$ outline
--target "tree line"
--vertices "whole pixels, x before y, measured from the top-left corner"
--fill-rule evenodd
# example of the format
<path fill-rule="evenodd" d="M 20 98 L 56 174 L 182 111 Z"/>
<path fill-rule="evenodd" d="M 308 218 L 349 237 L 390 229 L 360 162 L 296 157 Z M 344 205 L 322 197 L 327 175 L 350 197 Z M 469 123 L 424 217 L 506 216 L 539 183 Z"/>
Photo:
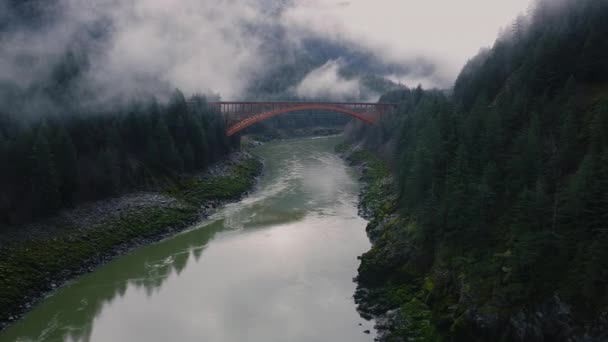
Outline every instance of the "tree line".
<path fill-rule="evenodd" d="M 419 88 L 395 91 L 385 95 L 381 102 L 400 102 L 399 110 L 371 129 L 358 124 L 350 136 L 365 141 L 370 148 L 389 152 L 398 184 L 399 206 L 402 216 L 415 226 L 414 245 L 421 246 L 407 264 L 418 270 L 449 269 L 455 278 L 442 295 L 467 291 L 474 295 L 476 302 L 503 313 L 537 303 L 556 293 L 573 305 L 576 314 L 586 319 L 608 308 L 608 2 L 586 0 L 558 2 L 540 1 L 531 16 L 520 18 L 490 49 L 483 51 L 468 63 L 456 81 L 452 94 Z M 430 299 L 438 317 L 446 314 L 446 308 Z"/>
<path fill-rule="evenodd" d="M 193 96 L 188 102 L 180 91 L 176 91 L 168 103 L 160 104 L 154 99 L 139 103 L 134 103 L 121 110 L 105 114 L 80 113 L 72 115 L 42 117 L 37 120 L 19 120 L 17 116 L 0 112 L 0 210 L 0 222 L 6 224 L 18 223 L 51 215 L 63 208 L 72 206 L 83 201 L 95 200 L 135 189 L 161 184 L 183 173 L 194 172 L 207 166 L 229 151 L 232 143 L 225 135 L 225 124 L 221 114 L 208 107 L 205 97 Z"/>

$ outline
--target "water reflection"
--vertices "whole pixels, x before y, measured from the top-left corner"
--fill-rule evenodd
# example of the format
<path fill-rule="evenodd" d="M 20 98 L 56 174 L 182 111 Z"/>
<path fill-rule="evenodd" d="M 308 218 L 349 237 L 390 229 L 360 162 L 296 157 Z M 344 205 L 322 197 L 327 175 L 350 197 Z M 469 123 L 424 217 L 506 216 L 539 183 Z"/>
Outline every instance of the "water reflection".
<path fill-rule="evenodd" d="M 356 203 L 358 187 L 353 174 L 332 151 L 339 138 L 323 139 L 303 139 L 268 144 L 256 150 L 265 160 L 265 172 L 256 191 L 242 201 L 227 206 L 198 227 L 156 244 L 141 248 L 126 256 L 118 259 L 66 286 L 29 313 L 24 320 L 12 326 L 0 336 L 0 342 L 17 341 L 311 341 L 327 340 L 348 341 L 373 341 L 373 335 L 366 335 L 361 331 L 371 328 L 372 322 L 363 322 L 357 315 L 352 298 L 355 287 L 351 280 L 356 272 L 356 257 L 370 247 L 364 232 L 365 221 L 357 216 Z"/>
<path fill-rule="evenodd" d="M 73 282 L 58 291 L 27 315 L 26 319 L 15 324 L 0 336 L 0 341 L 90 341 L 95 316 L 99 316 L 106 305 L 110 305 L 117 298 L 122 298 L 126 293 L 128 288 L 132 288 L 136 291 L 144 291 L 148 297 L 153 296 L 170 277 L 179 275 L 186 267 L 190 259 L 199 260 L 207 243 L 223 227 L 221 222 L 216 222 L 203 229 L 189 231 L 162 242 L 138 249 L 125 258 L 121 258 L 109 263 L 93 273 L 88 274 Z"/>

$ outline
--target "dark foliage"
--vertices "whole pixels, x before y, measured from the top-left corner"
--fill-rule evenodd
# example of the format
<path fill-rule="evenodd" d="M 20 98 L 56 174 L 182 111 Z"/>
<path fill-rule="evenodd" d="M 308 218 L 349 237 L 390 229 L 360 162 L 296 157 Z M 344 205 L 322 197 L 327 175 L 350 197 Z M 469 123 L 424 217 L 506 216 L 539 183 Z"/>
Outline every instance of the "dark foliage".
<path fill-rule="evenodd" d="M 230 150 L 231 142 L 225 135 L 224 120 L 220 114 L 207 107 L 205 98 L 196 95 L 188 103 L 182 93 L 177 90 L 167 105 L 160 105 L 153 100 L 146 103 L 134 104 L 120 111 L 100 114 L 81 113 L 67 116 L 49 116 L 34 122 L 18 120 L 14 115 L 0 114 L 0 223 L 15 223 L 35 219 L 55 213 L 59 209 L 79 202 L 111 196 L 147 185 L 155 184 L 178 175 L 202 169 Z"/>
<path fill-rule="evenodd" d="M 556 293 L 569 302 L 581 320 L 593 318 L 608 308 L 608 50 L 608 2 L 587 0 L 582 1 L 541 1 L 531 17 L 521 19 L 492 47 L 469 62 L 456 82 L 452 96 L 420 89 L 397 91 L 385 95 L 383 101 L 402 103 L 399 112 L 371 130 L 356 130 L 353 134 L 375 149 L 390 143 L 394 152 L 394 168 L 398 184 L 399 206 L 402 216 L 417 227 L 416 233 L 409 237 L 418 248 L 418 256 L 408 259 L 401 269 L 411 267 L 416 258 L 425 260 L 424 265 L 414 266 L 426 270 L 428 276 L 446 269 L 453 275 L 452 281 L 436 287 L 427 304 L 435 309 L 435 317 L 449 317 L 447 306 L 474 305 L 462 296 L 471 296 L 475 305 L 491 307 L 503 315 L 538 304 Z M 462 309 L 452 317 L 451 333 L 462 332 L 456 320 Z M 386 280 L 395 287 L 400 279 Z"/>

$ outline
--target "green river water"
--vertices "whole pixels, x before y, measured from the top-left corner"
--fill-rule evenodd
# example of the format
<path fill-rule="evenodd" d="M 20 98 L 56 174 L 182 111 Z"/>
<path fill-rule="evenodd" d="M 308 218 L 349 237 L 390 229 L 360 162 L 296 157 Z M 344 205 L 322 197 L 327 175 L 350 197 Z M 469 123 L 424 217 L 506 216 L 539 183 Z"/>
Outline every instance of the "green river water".
<path fill-rule="evenodd" d="M 139 248 L 69 283 L 41 302 L 21 320 L 0 333 L 0 342 L 29 341 L 98 341 L 106 342 L 157 341 L 279 342 L 348 341 L 374 341 L 373 322 L 366 322 L 357 314 L 353 300 L 355 285 L 353 281 L 358 263 L 356 257 L 369 249 L 370 244 L 365 234 L 366 221 L 357 216 L 356 204 L 359 187 L 356 174 L 332 151 L 341 140 L 340 136 L 271 142 L 253 150 L 264 159 L 265 168 L 256 190 L 239 202 L 225 206 L 203 222 L 180 234 L 157 243 Z"/>

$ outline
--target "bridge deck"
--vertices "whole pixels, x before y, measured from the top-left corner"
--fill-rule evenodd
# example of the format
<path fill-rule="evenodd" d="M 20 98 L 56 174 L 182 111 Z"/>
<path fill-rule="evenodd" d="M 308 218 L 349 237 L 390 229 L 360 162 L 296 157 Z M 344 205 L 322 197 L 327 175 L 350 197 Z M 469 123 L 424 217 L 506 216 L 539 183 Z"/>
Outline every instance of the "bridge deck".
<path fill-rule="evenodd" d="M 218 102 L 208 102 L 209 106 L 216 109 L 223 114 L 226 121 L 227 131 L 227 135 L 231 136 L 248 127 L 256 123 L 267 119 L 273 116 L 289 112 L 309 110 L 317 110 L 338 112 L 352 116 L 360 120 L 370 124 L 375 123 L 377 119 L 388 111 L 397 107 L 396 103 L 376 103 L 354 102 L 330 102 L 318 101 L 314 102 L 306 101 L 269 101 L 265 102 L 249 101 L 222 101 Z"/>

